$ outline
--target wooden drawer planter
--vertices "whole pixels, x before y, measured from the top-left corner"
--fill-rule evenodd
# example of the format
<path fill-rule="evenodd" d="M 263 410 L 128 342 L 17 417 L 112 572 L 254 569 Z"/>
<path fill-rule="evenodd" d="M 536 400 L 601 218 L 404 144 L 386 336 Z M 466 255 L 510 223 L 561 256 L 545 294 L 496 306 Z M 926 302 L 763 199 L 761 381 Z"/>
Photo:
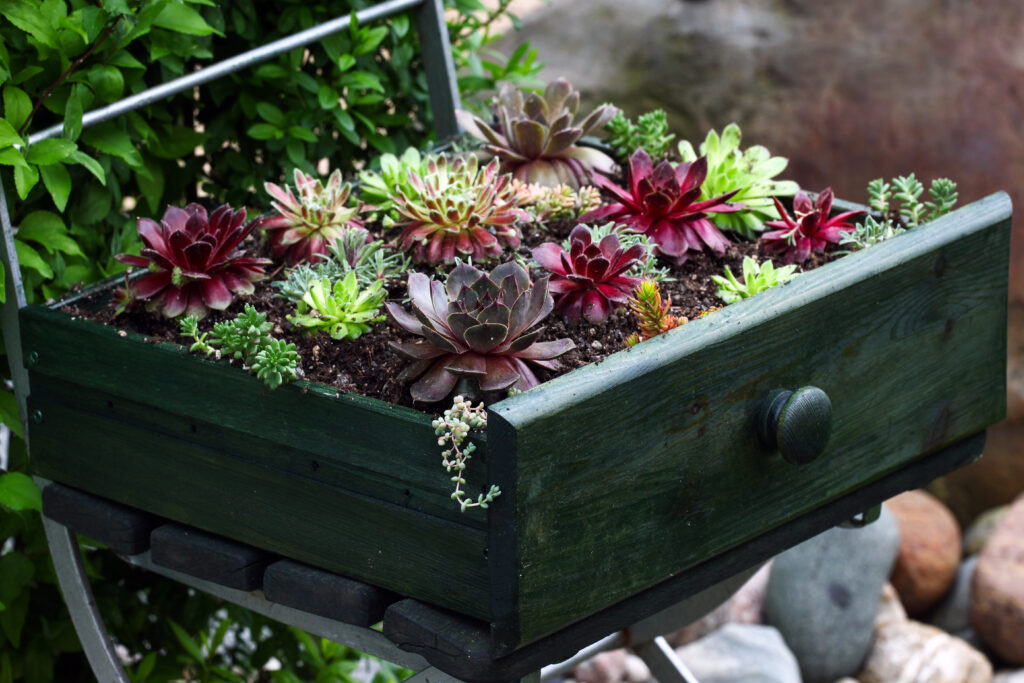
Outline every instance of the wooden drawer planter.
<path fill-rule="evenodd" d="M 504 493 L 490 510 L 460 514 L 448 498 L 449 487 L 427 414 L 297 381 L 273 392 L 239 369 L 36 305 L 21 312 L 24 353 L 31 377 L 30 416 L 35 473 L 138 508 L 349 576 L 491 623 L 499 651 L 506 652 L 622 600 L 984 428 L 1004 416 L 1007 282 L 1011 206 L 1006 194 L 996 194 L 909 233 L 803 275 L 793 281 L 490 407 L 489 427 L 470 466 L 471 491 L 495 482 Z M 832 399 L 832 434 L 824 455 L 804 465 L 792 465 L 758 440 L 754 418 L 769 391 L 817 386 Z"/>

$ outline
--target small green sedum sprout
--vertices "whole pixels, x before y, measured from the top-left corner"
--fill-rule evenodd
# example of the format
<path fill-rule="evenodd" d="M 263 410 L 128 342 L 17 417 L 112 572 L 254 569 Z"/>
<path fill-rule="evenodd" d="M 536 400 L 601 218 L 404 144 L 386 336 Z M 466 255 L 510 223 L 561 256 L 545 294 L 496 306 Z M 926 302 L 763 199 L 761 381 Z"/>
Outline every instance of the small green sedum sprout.
<path fill-rule="evenodd" d="M 355 339 L 370 329 L 373 324 L 384 320 L 385 316 L 378 313 L 387 293 L 378 279 L 369 286 L 361 289 L 355 272 L 350 271 L 344 278 L 332 284 L 326 277 L 313 283 L 297 304 L 296 314 L 287 318 L 291 324 L 306 331 L 327 331 L 333 339 Z"/>
<path fill-rule="evenodd" d="M 905 228 L 899 226 L 891 219 L 878 219 L 869 215 L 851 232 L 844 232 L 840 237 L 839 246 L 845 250 L 837 253 L 847 254 L 887 240 L 905 232 Z"/>
<path fill-rule="evenodd" d="M 921 202 L 920 198 L 924 191 L 924 185 L 912 174 L 893 178 L 891 184 L 886 182 L 881 178 L 873 179 L 868 185 L 869 204 L 872 209 L 881 214 L 883 219 L 899 220 L 908 229 L 917 227 L 923 222 L 931 221 L 951 211 L 955 206 L 958 199 L 957 184 L 948 178 L 938 178 L 933 180 L 929 189 L 930 201 Z"/>
<path fill-rule="evenodd" d="M 746 256 L 743 261 L 742 267 L 744 282 L 739 282 L 733 274 L 728 266 L 725 267 L 725 277 L 714 275 L 711 279 L 720 286 L 715 295 L 728 304 L 734 303 L 782 283 L 790 281 L 797 276 L 795 265 L 789 265 L 776 269 L 770 259 L 759 265 L 752 257 Z"/>
<path fill-rule="evenodd" d="M 212 331 L 200 333 L 198 329 L 198 319 L 193 315 L 182 318 L 179 323 L 182 335 L 194 339 L 189 351 L 198 352 L 220 359 L 224 355 L 238 360 L 270 388 L 275 389 L 283 383 L 296 379 L 301 358 L 295 349 L 295 345 L 270 337 L 272 325 L 266 319 L 266 315 L 258 312 L 252 305 L 246 304 L 242 313 L 231 320 L 216 323 Z"/>
<path fill-rule="evenodd" d="M 634 123 L 620 111 L 606 124 L 605 129 L 609 132 L 606 142 L 612 148 L 619 159 L 628 159 L 638 147 L 642 147 L 654 159 L 664 158 L 675 135 L 668 132 L 667 112 L 660 108 L 640 115 Z"/>
<path fill-rule="evenodd" d="M 454 472 L 450 479 L 456 486 L 450 497 L 459 504 L 461 513 L 472 507 L 486 508 L 502 493 L 497 485 L 491 485 L 486 494 L 480 493 L 476 500 L 466 499 L 466 492 L 461 488 L 467 484 L 463 475 L 467 462 L 477 447 L 472 443 L 464 444 L 466 438 L 471 430 L 485 428 L 487 424 L 487 414 L 483 402 L 473 408 L 472 402 L 461 396 L 455 396 L 451 408 L 444 411 L 443 416 L 432 420 L 438 445 L 446 448 L 442 452 L 442 463 L 448 473 Z"/>

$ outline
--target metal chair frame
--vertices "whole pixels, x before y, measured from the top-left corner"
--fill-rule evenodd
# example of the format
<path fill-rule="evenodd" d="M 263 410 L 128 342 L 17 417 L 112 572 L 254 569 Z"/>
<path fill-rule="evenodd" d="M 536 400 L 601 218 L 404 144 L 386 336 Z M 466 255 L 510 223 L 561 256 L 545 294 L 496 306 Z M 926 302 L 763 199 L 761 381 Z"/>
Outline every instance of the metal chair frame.
<path fill-rule="evenodd" d="M 124 560 L 280 621 L 418 671 L 411 683 L 444 683 L 457 680 L 429 665 L 422 657 L 402 650 L 377 631 L 332 620 L 267 601 L 259 592 L 251 593 L 229 588 L 152 564 L 148 552 Z M 521 680 L 536 681 L 555 677 L 600 651 L 628 645 L 641 656 L 662 683 L 697 683 L 660 634 L 679 627 L 700 616 L 731 594 L 751 573 L 752 569 L 594 644 L 567 661 L 549 666 Z M 129 681 L 96 605 L 74 532 L 44 515 L 43 522 L 58 581 L 90 665 L 99 681 L 122 683 Z M 442 0 L 389 0 L 353 13 L 360 25 L 415 8 L 436 132 L 439 140 L 458 133 L 455 115 L 459 97 Z M 242 70 L 349 28 L 351 13 L 211 65 L 84 114 L 81 127 L 85 128 L 160 101 L 218 78 Z M 3 187 L 0 180 L 0 258 L 6 267 L 6 300 L 0 317 L 17 403 L 27 439 L 26 397 L 29 393 L 28 376 L 23 363 L 18 313 L 27 304 L 13 240 L 14 230 Z M 61 135 L 63 125 L 53 125 L 30 135 L 29 144 Z M 37 477 L 41 488 L 50 483 Z"/>

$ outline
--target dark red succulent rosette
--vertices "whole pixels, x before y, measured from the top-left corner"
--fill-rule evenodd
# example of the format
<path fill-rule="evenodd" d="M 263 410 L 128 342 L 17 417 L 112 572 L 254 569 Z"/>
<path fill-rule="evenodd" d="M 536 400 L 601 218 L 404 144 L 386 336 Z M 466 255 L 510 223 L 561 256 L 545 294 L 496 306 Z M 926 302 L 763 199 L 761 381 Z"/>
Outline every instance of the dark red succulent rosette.
<path fill-rule="evenodd" d="M 701 186 L 707 176 L 707 161 L 705 156 L 673 168 L 671 162 L 663 161 L 655 167 L 646 151 L 640 148 L 629 159 L 629 189 L 624 189 L 598 174 L 593 175 L 594 184 L 612 193 L 619 200 L 584 214 L 579 220 L 590 223 L 611 220 L 625 224 L 630 231 L 647 234 L 657 247 L 657 252 L 674 260 L 675 266 L 686 262 L 689 251 L 701 251 L 706 246 L 719 254 L 724 253 L 730 242 L 706 215 L 710 212 L 721 213 L 743 210 L 746 205 L 726 203 L 742 188 L 699 202 Z"/>
<path fill-rule="evenodd" d="M 784 254 L 783 259 L 786 264 L 803 263 L 812 252 L 823 253 L 828 243 L 839 243 L 842 233 L 853 231 L 856 227 L 848 220 L 865 212 L 861 210 L 849 211 L 830 217 L 834 196 L 831 187 L 822 191 L 813 203 L 803 190 L 794 197 L 794 217 L 789 214 L 777 198 L 773 198 L 781 220 L 767 222 L 766 226 L 780 229 L 763 233 L 762 237 L 766 251 Z"/>
<path fill-rule="evenodd" d="M 116 259 L 129 265 L 147 268 L 150 272 L 131 283 L 134 295 L 168 317 L 176 317 L 184 313 L 203 318 L 210 309 L 222 310 L 228 307 L 235 295 L 251 294 L 254 289 L 253 283 L 264 278 L 264 266 L 271 262 L 267 259 L 244 257 L 237 247 L 259 223 L 259 217 L 245 224 L 246 213 L 244 209 L 234 211 L 227 205 L 221 206 L 208 216 L 203 206 L 193 203 L 183 209 L 171 206 L 167 208 L 160 223 L 148 218 L 139 218 L 137 231 L 145 246 L 139 255 L 119 254 Z"/>
<path fill-rule="evenodd" d="M 578 224 L 569 235 L 570 249 L 568 255 L 558 243 L 545 243 L 533 249 L 532 257 L 551 273 L 548 288 L 554 297 L 555 305 L 554 312 L 573 322 L 584 319 L 591 323 L 598 323 L 607 319 L 615 305 L 627 303 L 631 293 L 640 282 L 640 278 L 622 274 L 646 256 L 646 248 L 638 244 L 624 250 L 615 234 L 606 235 L 598 244 L 594 244 L 591 229 Z"/>

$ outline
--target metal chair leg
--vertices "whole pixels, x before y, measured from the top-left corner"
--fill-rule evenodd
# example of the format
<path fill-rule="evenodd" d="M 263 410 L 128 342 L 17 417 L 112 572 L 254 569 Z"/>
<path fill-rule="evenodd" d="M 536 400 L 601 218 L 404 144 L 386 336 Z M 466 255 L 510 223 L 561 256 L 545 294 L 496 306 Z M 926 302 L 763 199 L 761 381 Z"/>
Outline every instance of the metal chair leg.
<path fill-rule="evenodd" d="M 631 648 L 646 663 L 653 677 L 660 683 L 699 683 L 692 673 L 686 666 L 667 642 L 664 637 L 659 636 L 653 640 Z"/>
<path fill-rule="evenodd" d="M 85 571 L 79 547 L 73 532 L 60 524 L 43 516 L 43 523 L 56 575 L 74 626 L 97 680 L 106 683 L 130 683 L 126 673 L 120 662 L 97 606 Z"/>

